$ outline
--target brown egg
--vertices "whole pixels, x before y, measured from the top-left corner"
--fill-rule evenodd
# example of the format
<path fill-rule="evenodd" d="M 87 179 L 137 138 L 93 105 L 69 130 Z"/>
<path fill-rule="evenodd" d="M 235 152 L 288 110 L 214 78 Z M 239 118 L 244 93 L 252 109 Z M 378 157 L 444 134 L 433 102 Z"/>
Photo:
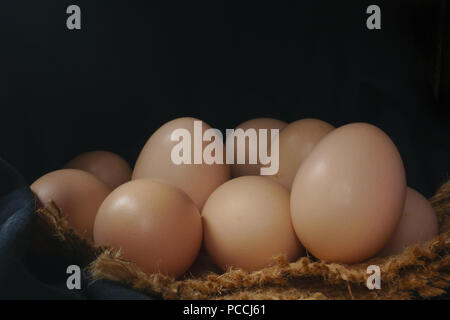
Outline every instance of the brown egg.
<path fill-rule="evenodd" d="M 279 184 L 265 177 L 259 176 L 246 176 L 230 180 L 216 189 L 207 201 L 202 212 L 204 232 L 204 246 L 208 254 L 217 265 L 225 271 L 228 267 L 236 267 L 251 271 L 260 269 L 273 263 L 273 256 L 284 254 L 289 261 L 294 260 L 304 253 L 304 249 L 299 242 L 293 229 L 290 217 L 289 200 L 289 191 Z"/>
<path fill-rule="evenodd" d="M 96 244 L 115 247 L 123 250 L 124 257 L 134 262 L 146 273 L 161 273 L 175 277 L 181 276 L 193 263 L 200 249 L 202 238 L 202 229 L 200 213 L 190 198 L 179 189 L 165 183 L 148 179 L 130 181 L 118 187 L 105 199 L 98 212 L 94 228 L 94 239 Z"/>
<path fill-rule="evenodd" d="M 333 126 L 323 121 L 316 119 L 301 119 L 290 124 L 281 131 L 279 135 L 279 169 L 277 174 L 269 176 L 268 177 L 281 184 L 287 188 L 291 189 L 292 184 L 299 167 L 320 140 L 333 130 Z"/>
<path fill-rule="evenodd" d="M 99 207 L 103 201 L 111 191 L 106 185 L 90 173 L 84 171 L 73 169 L 63 169 L 48 173 L 35 181 L 30 187 L 44 206 L 51 201 L 54 201 L 61 211 L 62 216 L 66 218 L 68 222 L 80 235 L 89 240 L 92 239 L 94 221 Z"/>
<path fill-rule="evenodd" d="M 291 192 L 291 212 L 294 228 L 300 240 L 307 250 L 318 258 L 329 262 L 356 263 L 367 259 L 379 252 L 392 235 L 400 219 L 405 202 L 406 186 L 405 172 L 400 154 L 392 141 L 383 131 L 372 125 L 363 123 L 354 123 L 335 129 L 320 141 L 302 164 L 294 180 Z"/>
<path fill-rule="evenodd" d="M 237 139 L 235 136 L 234 149 L 234 161 L 231 167 L 231 176 L 235 177 L 251 175 L 260 175 L 260 171 L 261 167 L 270 166 L 268 165 L 263 165 L 257 158 L 257 164 L 249 164 L 249 140 L 250 139 L 246 138 L 245 160 L 245 164 L 237 164 Z M 256 118 L 244 122 L 237 126 L 235 129 L 239 128 L 245 130 L 252 128 L 258 131 L 260 129 L 268 129 L 267 138 L 268 136 L 267 145 L 267 149 L 269 153 L 271 149 L 271 138 L 270 129 L 279 129 L 280 131 L 287 126 L 286 122 L 277 119 L 269 118 Z M 257 149 L 259 152 L 259 138 L 255 141 L 257 141 Z M 230 139 L 229 135 L 226 139 Z"/>
<path fill-rule="evenodd" d="M 416 244 L 422 243 L 433 239 L 438 233 L 438 223 L 436 215 L 431 205 L 426 198 L 416 191 L 408 187 L 407 189 L 405 207 L 400 221 L 394 233 L 379 255 L 384 256 L 401 253 L 406 247 Z"/>
<path fill-rule="evenodd" d="M 165 124 L 156 131 L 147 142 L 141 152 L 137 160 L 133 173 L 132 179 L 148 178 L 159 179 L 180 188 L 190 196 L 199 209 L 201 209 L 209 195 L 220 185 L 229 179 L 230 175 L 230 169 L 228 165 L 224 164 L 207 164 L 201 159 L 201 164 L 195 164 L 195 153 L 194 149 L 195 145 L 194 121 L 201 121 L 193 118 L 178 118 Z M 191 135 L 191 150 L 190 164 L 176 164 L 172 161 L 171 154 L 174 146 L 181 142 L 171 141 L 171 136 L 175 129 L 186 129 Z M 202 132 L 204 133 L 210 126 L 202 121 Z M 203 142 L 202 149 L 202 153 L 211 142 Z M 224 151 L 223 140 L 219 141 L 223 155 Z M 223 156 L 221 161 L 224 162 Z"/>
<path fill-rule="evenodd" d="M 67 164 L 65 168 L 77 169 L 89 172 L 102 181 L 113 190 L 120 185 L 130 180 L 132 171 L 128 163 L 118 155 L 107 151 L 93 151 L 91 152 L 84 153 L 76 157 Z"/>

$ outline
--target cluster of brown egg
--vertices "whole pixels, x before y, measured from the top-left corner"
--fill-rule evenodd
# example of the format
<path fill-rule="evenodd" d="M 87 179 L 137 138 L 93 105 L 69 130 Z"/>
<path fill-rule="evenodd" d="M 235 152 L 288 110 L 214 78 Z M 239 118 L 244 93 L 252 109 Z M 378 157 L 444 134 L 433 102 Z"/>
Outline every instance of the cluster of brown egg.
<path fill-rule="evenodd" d="M 194 262 L 202 247 L 219 268 L 237 267 L 252 271 L 270 265 L 274 257 L 281 254 L 291 261 L 305 254 L 305 248 L 317 258 L 332 262 L 353 263 L 363 261 L 378 254 L 385 255 L 399 252 L 406 246 L 432 238 L 437 232 L 437 219 L 430 205 L 422 195 L 407 187 L 402 159 L 395 145 L 383 131 L 371 124 L 355 123 L 336 128 L 321 120 L 303 119 L 288 124 L 280 120 L 264 118 L 250 120 L 237 127 L 244 129 L 279 129 L 276 139 L 268 139 L 267 145 L 276 140 L 279 167 L 276 175 L 260 176 L 260 170 L 268 164 L 211 163 L 176 164 L 170 157 L 177 143 L 172 136 L 175 129 L 183 129 L 194 134 L 195 118 L 179 118 L 166 123 L 151 136 L 142 150 L 133 169 L 119 156 L 110 152 L 96 151 L 83 154 L 70 161 L 65 168 L 46 174 L 33 183 L 31 188 L 43 204 L 53 200 L 59 207 L 63 215 L 79 234 L 98 245 L 106 245 L 121 249 L 125 257 L 134 262 L 147 273 L 161 272 L 176 277 L 185 273 Z M 202 141 L 201 149 L 207 148 L 208 142 Z M 214 141 L 220 144 L 226 154 L 223 141 Z M 202 122 L 203 130 L 211 127 Z M 249 148 L 247 144 L 246 153 L 248 161 Z"/>

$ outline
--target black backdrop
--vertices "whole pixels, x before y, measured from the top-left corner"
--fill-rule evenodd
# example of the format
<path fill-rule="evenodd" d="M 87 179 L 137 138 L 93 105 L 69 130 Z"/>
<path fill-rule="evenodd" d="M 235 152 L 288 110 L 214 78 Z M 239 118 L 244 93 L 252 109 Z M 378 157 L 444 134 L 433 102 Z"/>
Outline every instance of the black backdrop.
<path fill-rule="evenodd" d="M 389 134 L 397 145 L 404 159 L 409 185 L 430 196 L 441 182 L 448 178 L 450 158 L 448 109 L 436 107 L 417 41 L 414 20 L 420 20 L 413 8 L 413 1 L 342 1 L 244 2 L 220 1 L 171 3 L 163 1 L 1 0 L 0 8 L 0 155 L 12 164 L 31 182 L 44 173 L 58 168 L 75 155 L 94 149 L 106 149 L 119 153 L 133 164 L 141 148 L 152 132 L 165 122 L 179 116 L 195 116 L 218 128 L 231 128 L 248 118 L 268 116 L 290 121 L 306 117 L 320 118 L 336 126 L 355 121 L 366 121 L 377 125 Z M 382 30 L 370 31 L 365 26 L 367 5 L 377 3 L 382 9 Z M 71 4 L 80 5 L 82 12 L 82 30 L 72 32 L 66 28 L 66 7 Z"/>

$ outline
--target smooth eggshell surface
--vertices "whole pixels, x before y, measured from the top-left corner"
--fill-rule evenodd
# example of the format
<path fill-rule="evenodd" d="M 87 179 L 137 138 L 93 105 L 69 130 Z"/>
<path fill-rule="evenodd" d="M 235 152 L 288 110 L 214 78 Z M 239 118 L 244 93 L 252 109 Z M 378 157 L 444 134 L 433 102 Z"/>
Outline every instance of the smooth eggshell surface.
<path fill-rule="evenodd" d="M 91 151 L 80 155 L 71 160 L 65 167 L 66 168 L 77 169 L 89 172 L 102 181 L 113 190 L 120 185 L 130 180 L 132 172 L 131 168 L 127 162 L 117 154 L 106 151 Z"/>
<path fill-rule="evenodd" d="M 161 127 L 152 135 L 143 148 L 138 158 L 133 172 L 132 179 L 150 178 L 159 179 L 182 189 L 185 193 L 189 195 L 200 210 L 209 196 L 219 185 L 230 179 L 230 169 L 228 165 L 224 164 L 213 164 L 209 165 L 204 162 L 201 164 L 194 164 L 194 121 L 199 119 L 189 118 L 179 118 L 166 123 Z M 191 164 L 185 164 L 175 165 L 171 158 L 171 153 L 174 146 L 181 142 L 175 141 L 171 141 L 171 135 L 175 129 L 187 129 L 191 135 Z M 203 122 L 202 125 L 203 134 L 210 126 Z M 204 149 L 210 142 L 203 142 Z M 223 141 L 220 142 L 224 150 Z"/>
<path fill-rule="evenodd" d="M 438 233 L 438 224 L 437 217 L 431 205 L 425 197 L 415 190 L 411 188 L 407 188 L 405 207 L 400 221 L 394 233 L 386 245 L 380 253 L 380 256 L 386 256 L 400 253 L 407 247 L 416 244 L 422 243 L 433 239 Z"/>
<path fill-rule="evenodd" d="M 280 132 L 279 137 L 279 170 L 277 174 L 269 176 L 268 177 L 281 184 L 290 190 L 294 179 L 299 167 L 313 149 L 318 142 L 335 128 L 326 122 L 316 119 L 302 119 L 291 123 Z"/>
<path fill-rule="evenodd" d="M 273 256 L 284 254 L 290 262 L 300 256 L 304 251 L 296 236 L 291 223 L 289 204 L 289 193 L 287 189 L 265 177 L 257 176 L 246 176 L 230 180 L 216 189 L 207 201 L 202 212 L 204 231 L 204 247 L 215 263 L 225 271 L 228 267 L 236 267 L 251 271 L 265 267 L 273 263 Z"/>
<path fill-rule="evenodd" d="M 136 263 L 143 271 L 150 274 L 159 272 L 174 277 L 179 277 L 192 265 L 201 247 L 202 235 L 202 229 L 200 213 L 190 198 L 179 189 L 165 183 L 148 179 L 129 181 L 115 189 L 105 200 L 98 212 L 94 228 L 94 239 L 96 244 L 122 249 L 125 258 Z"/>
<path fill-rule="evenodd" d="M 248 145 L 249 141 L 246 137 L 245 152 L 245 159 L 246 159 L 244 164 L 237 164 L 237 140 L 238 139 L 234 138 L 234 161 L 231 167 L 231 176 L 236 177 L 252 175 L 260 175 L 260 167 L 270 166 L 268 165 L 262 165 L 258 159 L 257 164 L 249 164 L 249 150 Z M 256 130 L 258 137 L 258 129 L 267 129 L 267 136 L 268 138 L 267 149 L 269 153 L 271 149 L 271 138 L 270 129 L 279 129 L 280 131 L 287 126 L 286 122 L 277 119 L 269 118 L 256 118 L 244 122 L 237 126 L 235 129 L 239 128 L 245 130 L 252 128 Z M 257 150 L 259 150 L 259 139 L 257 139 Z M 230 139 L 229 135 L 226 139 Z"/>
<path fill-rule="evenodd" d="M 80 235 L 89 240 L 92 239 L 94 221 L 99 207 L 103 201 L 111 191 L 107 186 L 93 175 L 84 171 L 73 169 L 63 169 L 48 173 L 35 181 L 30 187 L 43 205 L 48 203 L 53 200 L 61 211 L 62 216 L 66 218 L 68 222 Z"/>
<path fill-rule="evenodd" d="M 300 240 L 307 250 L 320 259 L 330 262 L 355 263 L 363 261 L 377 254 L 388 241 L 400 220 L 405 202 L 406 186 L 405 172 L 402 160 L 396 146 L 386 134 L 375 126 L 363 123 L 353 123 L 334 130 L 319 142 L 303 163 L 295 177 L 291 192 L 291 212 L 294 228 Z"/>

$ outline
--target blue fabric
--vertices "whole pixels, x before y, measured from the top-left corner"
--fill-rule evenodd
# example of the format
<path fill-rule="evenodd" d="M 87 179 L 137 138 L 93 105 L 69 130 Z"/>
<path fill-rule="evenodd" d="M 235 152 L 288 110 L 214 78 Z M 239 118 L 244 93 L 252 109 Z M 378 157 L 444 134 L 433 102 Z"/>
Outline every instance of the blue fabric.
<path fill-rule="evenodd" d="M 57 257 L 42 258 L 31 255 L 31 242 L 33 238 L 33 225 L 35 221 L 35 201 L 26 181 L 17 171 L 0 157 L 0 299 L 135 299 L 150 299 L 150 297 L 126 288 L 119 284 L 106 281 L 98 281 L 91 283 L 88 278 L 82 277 L 81 290 L 69 290 L 66 285 L 66 279 L 69 275 L 65 274 L 66 268 L 71 262 L 66 261 L 58 261 Z M 43 269 L 51 277 L 41 277 Z"/>

